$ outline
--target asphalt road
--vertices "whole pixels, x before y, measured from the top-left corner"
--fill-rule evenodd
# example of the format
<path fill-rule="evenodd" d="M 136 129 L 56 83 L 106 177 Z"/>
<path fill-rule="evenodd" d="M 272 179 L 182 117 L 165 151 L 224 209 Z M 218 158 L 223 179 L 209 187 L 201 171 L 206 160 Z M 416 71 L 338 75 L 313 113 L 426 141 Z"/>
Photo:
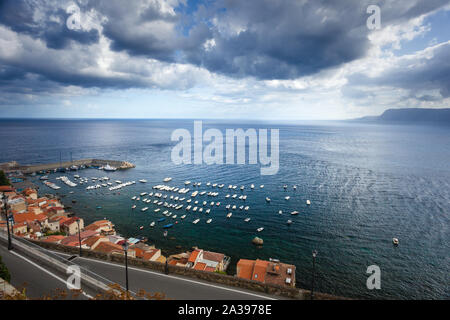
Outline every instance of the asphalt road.
<path fill-rule="evenodd" d="M 64 290 L 70 294 L 65 299 L 87 299 L 91 296 L 95 295 L 95 292 L 88 288 L 81 286 L 86 295 L 73 296 L 67 288 L 66 283 L 67 275 L 58 272 L 54 270 L 50 270 L 46 267 L 40 265 L 36 262 L 25 256 L 19 252 L 13 251 L 8 251 L 2 243 L 0 245 L 0 255 L 4 264 L 6 265 L 11 275 L 10 283 L 18 290 L 25 288 L 27 297 L 34 299 L 40 299 L 47 295 L 54 295 L 57 291 L 55 290 Z"/>
<path fill-rule="evenodd" d="M 221 285 L 186 277 L 165 274 L 145 269 L 129 266 L 128 270 L 129 282 L 129 290 L 136 292 L 142 289 L 153 294 L 157 292 L 165 294 L 167 299 L 186 300 L 257 300 L 278 299 L 280 298 L 259 293 Z M 105 261 L 78 257 L 72 260 L 72 262 L 81 266 L 110 280 L 125 287 L 125 266 Z M 68 257 L 68 256 L 57 252 L 57 254 Z"/>

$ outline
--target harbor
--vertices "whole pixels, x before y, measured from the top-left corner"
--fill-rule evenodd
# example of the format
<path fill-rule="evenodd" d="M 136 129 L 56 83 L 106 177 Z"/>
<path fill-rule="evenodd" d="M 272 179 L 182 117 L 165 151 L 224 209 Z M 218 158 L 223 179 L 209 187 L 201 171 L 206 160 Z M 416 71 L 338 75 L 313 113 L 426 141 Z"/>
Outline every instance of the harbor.
<path fill-rule="evenodd" d="M 90 159 L 81 159 L 77 160 L 45 164 L 25 165 L 19 164 L 18 162 L 14 161 L 9 162 L 0 164 L 0 169 L 6 171 L 20 171 L 25 174 L 53 172 L 56 170 L 61 170 L 68 171 L 72 169 L 89 168 L 99 168 L 109 166 L 116 168 L 118 170 L 123 170 L 133 168 L 135 168 L 135 165 L 129 162 L 125 161 L 112 160 Z"/>

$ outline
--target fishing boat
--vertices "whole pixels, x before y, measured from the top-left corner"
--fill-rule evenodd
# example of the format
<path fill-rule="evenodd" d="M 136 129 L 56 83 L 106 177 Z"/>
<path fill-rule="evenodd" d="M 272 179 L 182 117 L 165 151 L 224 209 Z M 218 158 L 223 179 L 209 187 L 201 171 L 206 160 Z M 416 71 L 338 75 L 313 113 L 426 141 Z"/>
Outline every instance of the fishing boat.
<path fill-rule="evenodd" d="M 203 208 L 201 206 L 198 210 L 198 212 L 203 212 Z"/>
<path fill-rule="evenodd" d="M 209 208 L 207 209 L 206 209 L 205 213 L 208 214 L 209 214 L 211 209 Z"/>
<path fill-rule="evenodd" d="M 135 209 L 136 207 L 136 205 L 134 205 L 130 208 Z"/>
<path fill-rule="evenodd" d="M 106 171 L 115 171 L 118 169 L 114 167 L 109 165 L 108 163 L 107 165 L 103 167 L 103 170 Z"/>
<path fill-rule="evenodd" d="M 171 227 L 175 224 L 171 223 L 169 224 L 167 224 L 162 227 L 165 229 L 171 228 Z"/>
<path fill-rule="evenodd" d="M 260 185 L 260 188 L 264 188 L 264 185 Z"/>
<path fill-rule="evenodd" d="M 147 180 L 143 179 L 140 179 L 139 182 L 143 183 L 147 183 Z"/>
<path fill-rule="evenodd" d="M 171 177 L 167 177 L 163 179 L 163 182 L 169 182 L 173 179 Z"/>
<path fill-rule="evenodd" d="M 160 211 L 160 208 L 158 208 L 153 211 L 156 213 Z"/>
<path fill-rule="evenodd" d="M 286 196 L 285 199 L 285 200 L 289 200 L 290 198 L 290 196 Z"/>
<path fill-rule="evenodd" d="M 245 209 L 244 208 L 244 206 L 242 205 L 238 208 L 241 210 Z"/>
<path fill-rule="evenodd" d="M 197 211 L 198 208 L 195 206 L 193 209 L 194 212 Z"/>
<path fill-rule="evenodd" d="M 209 219 L 205 222 L 208 224 L 210 224 L 212 221 L 212 219 Z"/>
<path fill-rule="evenodd" d="M 192 182 L 190 181 L 185 181 L 184 184 L 186 185 L 188 185 Z"/>
<path fill-rule="evenodd" d="M 241 191 L 245 189 L 244 188 L 246 187 L 242 186 L 240 188 Z"/>
<path fill-rule="evenodd" d="M 245 218 L 244 221 L 246 222 L 248 222 L 252 219 L 250 218 Z"/>
<path fill-rule="evenodd" d="M 225 198 L 229 198 L 230 196 L 230 194 L 227 194 L 225 197 Z"/>
<path fill-rule="evenodd" d="M 145 207 L 140 210 L 143 212 L 144 212 L 148 210 L 148 207 Z"/>
<path fill-rule="evenodd" d="M 266 202 L 270 202 L 272 200 L 270 198 L 266 197 L 265 201 L 266 199 Z"/>
<path fill-rule="evenodd" d="M 233 205 L 232 208 L 232 210 L 236 210 L 237 206 L 236 208 L 236 205 Z"/>
<path fill-rule="evenodd" d="M 250 210 L 249 209 L 249 206 L 245 206 L 244 209 L 246 211 Z"/>
<path fill-rule="evenodd" d="M 229 213 L 228 213 L 226 217 L 229 218 L 231 218 L 232 214 L 231 212 Z"/>
<path fill-rule="evenodd" d="M 310 200 L 306 200 L 306 204 L 309 205 L 311 204 Z"/>
<path fill-rule="evenodd" d="M 262 227 L 259 228 L 255 231 L 260 232 L 264 230 L 264 228 Z"/>
<path fill-rule="evenodd" d="M 214 204 L 216 203 L 212 202 L 211 201 L 210 206 L 214 206 Z"/>
<path fill-rule="evenodd" d="M 134 196 L 130 199 L 132 200 L 136 200 L 136 198 L 138 197 Z"/>
<path fill-rule="evenodd" d="M 144 229 L 144 226 L 140 226 L 139 229 L 142 230 Z"/>
<path fill-rule="evenodd" d="M 229 203 L 227 206 L 226 204 L 226 209 L 230 209 L 231 205 Z"/>
<path fill-rule="evenodd" d="M 183 215 L 179 218 L 184 219 L 185 219 L 186 215 Z"/>
<path fill-rule="evenodd" d="M 155 226 L 155 222 L 154 221 L 150 223 L 150 227 L 154 227 Z"/>
<path fill-rule="evenodd" d="M 299 212 L 298 211 L 295 211 L 291 212 L 291 215 L 298 215 Z"/>
<path fill-rule="evenodd" d="M 195 219 L 193 222 L 193 224 L 197 224 L 200 220 L 201 219 Z"/>

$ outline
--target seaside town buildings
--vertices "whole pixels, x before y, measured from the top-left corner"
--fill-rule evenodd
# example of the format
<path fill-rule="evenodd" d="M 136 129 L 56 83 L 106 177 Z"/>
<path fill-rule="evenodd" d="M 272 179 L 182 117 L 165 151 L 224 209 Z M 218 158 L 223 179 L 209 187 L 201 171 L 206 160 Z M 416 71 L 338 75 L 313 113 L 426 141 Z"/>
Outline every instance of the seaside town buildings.
<path fill-rule="evenodd" d="M 240 259 L 237 264 L 236 273 L 237 277 L 257 281 L 268 284 L 285 285 L 295 287 L 295 266 L 293 265 L 282 263 L 277 260 L 266 261 L 257 259 L 257 260 Z"/>

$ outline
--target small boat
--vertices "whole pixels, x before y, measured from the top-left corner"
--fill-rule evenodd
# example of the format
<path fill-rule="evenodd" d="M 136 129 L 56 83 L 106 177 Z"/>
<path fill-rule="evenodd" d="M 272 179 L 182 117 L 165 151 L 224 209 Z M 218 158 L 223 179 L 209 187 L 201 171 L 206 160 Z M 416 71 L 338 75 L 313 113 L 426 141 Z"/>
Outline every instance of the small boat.
<path fill-rule="evenodd" d="M 291 212 L 291 215 L 298 215 L 299 212 L 298 211 L 295 211 Z"/>
<path fill-rule="evenodd" d="M 138 197 L 134 196 L 130 199 L 135 200 L 136 200 L 136 198 Z"/>
<path fill-rule="evenodd" d="M 160 211 L 160 208 L 158 208 L 153 211 L 156 213 Z"/>
<path fill-rule="evenodd" d="M 292 224 L 292 220 L 287 220 L 287 224 L 289 225 Z"/>
<path fill-rule="evenodd" d="M 144 229 L 144 226 L 140 226 L 139 229 L 142 230 Z"/>
<path fill-rule="evenodd" d="M 165 218 L 161 218 L 157 221 L 160 222 L 161 222 L 165 220 Z"/>
<path fill-rule="evenodd" d="M 242 186 L 241 185 L 240 190 L 244 190 L 244 188 L 246 187 Z"/>
<path fill-rule="evenodd" d="M 264 188 L 264 185 L 260 185 L 260 188 Z"/>
<path fill-rule="evenodd" d="M 201 219 L 197 219 L 193 221 L 193 224 L 197 224 L 200 220 Z"/>
<path fill-rule="evenodd" d="M 220 202 L 218 202 L 217 201 L 216 206 L 220 206 Z"/>
<path fill-rule="evenodd" d="M 253 189 L 255 188 L 254 184 L 251 184 L 250 188 Z"/>
<path fill-rule="evenodd" d="M 162 227 L 165 229 L 171 228 L 171 227 L 175 224 L 169 223 L 171 224 L 167 224 Z"/>
<path fill-rule="evenodd" d="M 163 234 L 164 237 L 167 237 L 168 233 L 168 232 L 166 229 Z"/>
<path fill-rule="evenodd" d="M 170 177 L 166 177 L 168 178 L 164 178 L 163 181 L 164 182 L 169 182 L 173 179 Z"/>
<path fill-rule="evenodd" d="M 144 212 L 148 210 L 148 207 L 145 207 L 140 210 L 143 212 Z"/>
<path fill-rule="evenodd" d="M 296 190 L 297 188 L 296 184 L 295 186 L 294 184 L 293 189 Z"/>
<path fill-rule="evenodd" d="M 272 200 L 270 198 L 266 197 L 265 201 L 266 199 L 266 202 L 270 202 Z"/>
<path fill-rule="evenodd" d="M 229 198 L 230 196 L 228 193 L 225 197 L 225 198 Z"/>
<path fill-rule="evenodd" d="M 185 181 L 184 184 L 186 185 L 188 185 L 192 182 L 190 181 Z"/>
<path fill-rule="evenodd" d="M 242 205 L 238 208 L 241 210 L 243 210 L 244 206 Z"/>
<path fill-rule="evenodd" d="M 114 167 L 109 165 L 108 163 L 107 165 L 103 167 L 103 170 L 106 171 L 115 171 L 118 169 Z"/>
<path fill-rule="evenodd" d="M 231 218 L 232 214 L 231 212 L 229 213 L 228 213 L 226 217 L 229 218 Z"/>
<path fill-rule="evenodd" d="M 96 209 L 102 209 L 102 207 L 101 206 L 97 206 Z"/>
<path fill-rule="evenodd" d="M 154 227 L 155 226 L 155 222 L 153 221 L 150 225 L 150 227 Z"/>
<path fill-rule="evenodd" d="M 232 210 L 236 210 L 236 205 L 233 205 L 232 208 Z"/>
<path fill-rule="evenodd" d="M 248 222 L 252 219 L 250 218 L 245 218 L 244 221 L 246 222 Z"/>
<path fill-rule="evenodd" d="M 282 187 L 286 190 L 287 189 L 287 185 L 285 185 Z"/>
<path fill-rule="evenodd" d="M 185 219 L 186 215 L 183 215 L 179 218 L 184 219 Z"/>
<path fill-rule="evenodd" d="M 147 180 L 143 179 L 140 179 L 139 182 L 143 183 L 147 183 Z"/>
<path fill-rule="evenodd" d="M 136 207 L 136 205 L 134 205 L 130 208 L 135 209 Z"/>
<path fill-rule="evenodd" d="M 264 230 L 264 228 L 262 227 L 259 228 L 255 231 L 260 232 Z"/>
<path fill-rule="evenodd" d="M 148 195 L 147 194 L 147 192 L 143 192 L 139 195 L 142 196 Z"/>
<path fill-rule="evenodd" d="M 306 200 L 306 204 L 309 205 L 311 204 L 310 200 Z"/>
<path fill-rule="evenodd" d="M 208 224 L 212 222 L 212 219 L 209 219 L 205 222 Z"/>
<path fill-rule="evenodd" d="M 395 246 L 399 245 L 399 242 L 398 238 L 393 238 L 392 241 Z"/>
<path fill-rule="evenodd" d="M 245 206 L 244 209 L 246 211 L 250 210 L 249 209 L 249 206 Z"/>
<path fill-rule="evenodd" d="M 289 200 L 290 198 L 290 196 L 286 196 L 285 199 L 285 200 Z"/>
<path fill-rule="evenodd" d="M 206 209 L 205 213 L 208 214 L 209 214 L 211 209 L 207 208 L 209 209 Z"/>

